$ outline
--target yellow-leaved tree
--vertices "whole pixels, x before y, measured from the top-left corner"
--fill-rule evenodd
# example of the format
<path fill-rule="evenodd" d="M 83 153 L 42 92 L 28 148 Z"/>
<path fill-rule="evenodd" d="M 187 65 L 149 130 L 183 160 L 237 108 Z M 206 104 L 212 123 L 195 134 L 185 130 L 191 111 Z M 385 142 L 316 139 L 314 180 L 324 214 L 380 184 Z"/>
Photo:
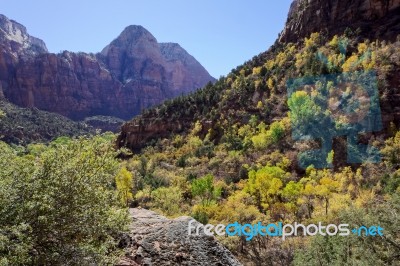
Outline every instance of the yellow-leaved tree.
<path fill-rule="evenodd" d="M 129 202 L 129 201 L 133 199 L 132 189 L 133 183 L 133 176 L 131 172 L 126 169 L 126 167 L 122 167 L 119 171 L 115 178 L 117 190 L 121 201 L 125 206 L 128 206 Z"/>

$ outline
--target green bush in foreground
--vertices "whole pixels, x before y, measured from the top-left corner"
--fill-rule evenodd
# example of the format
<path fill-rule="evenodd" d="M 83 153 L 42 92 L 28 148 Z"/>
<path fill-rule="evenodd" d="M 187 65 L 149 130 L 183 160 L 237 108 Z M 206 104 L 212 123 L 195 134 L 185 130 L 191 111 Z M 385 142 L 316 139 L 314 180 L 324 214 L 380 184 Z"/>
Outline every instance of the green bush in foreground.
<path fill-rule="evenodd" d="M 100 135 L 91 139 L 79 139 L 60 143 L 54 142 L 43 150 L 34 154 L 30 153 L 20 156 L 5 143 L 0 142 L 0 265 L 104 265 L 112 263 L 118 254 L 116 247 L 116 237 L 120 231 L 124 230 L 128 222 L 126 210 L 122 209 L 114 187 L 114 178 L 118 170 L 118 164 L 115 158 L 115 153 L 110 142 Z"/>

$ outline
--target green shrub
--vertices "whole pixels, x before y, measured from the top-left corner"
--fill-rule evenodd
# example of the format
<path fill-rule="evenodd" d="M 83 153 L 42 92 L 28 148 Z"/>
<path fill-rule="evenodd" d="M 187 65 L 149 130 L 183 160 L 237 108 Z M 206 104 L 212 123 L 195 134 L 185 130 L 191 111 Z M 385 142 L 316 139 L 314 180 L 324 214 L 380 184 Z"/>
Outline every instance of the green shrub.
<path fill-rule="evenodd" d="M 128 222 L 126 210 L 122 209 L 116 195 L 114 184 L 114 177 L 118 168 L 114 150 L 110 142 L 106 141 L 99 136 L 91 139 L 72 140 L 66 143 L 55 143 L 36 156 L 31 154 L 20 156 L 6 144 L 0 143 L 0 265 L 86 265 L 90 264 L 101 265 L 114 263 L 118 251 L 116 247 L 116 238 L 120 231 L 124 230 Z"/>

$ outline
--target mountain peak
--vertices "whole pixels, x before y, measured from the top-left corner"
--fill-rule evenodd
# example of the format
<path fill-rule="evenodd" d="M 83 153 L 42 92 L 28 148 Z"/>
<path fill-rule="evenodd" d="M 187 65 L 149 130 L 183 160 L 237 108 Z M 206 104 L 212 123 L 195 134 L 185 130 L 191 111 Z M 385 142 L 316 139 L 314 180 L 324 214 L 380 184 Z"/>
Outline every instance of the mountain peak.
<path fill-rule="evenodd" d="M 199 62 L 177 43 L 158 43 L 156 38 L 146 29 L 142 26 L 138 25 L 130 25 L 123 30 L 119 36 L 103 49 L 99 57 L 105 63 L 112 74 L 123 83 L 127 83 L 145 77 L 147 81 L 151 81 L 168 78 L 175 94 L 176 95 L 189 92 L 204 85 L 209 81 L 215 81 Z"/>
<path fill-rule="evenodd" d="M 123 32 L 144 32 L 149 33 L 149 31 L 147 29 L 140 25 L 130 25 L 124 28 Z"/>
<path fill-rule="evenodd" d="M 45 43 L 41 40 L 37 38 L 30 36 L 27 31 L 26 27 L 17 22 L 13 20 L 8 19 L 5 15 L 0 14 L 0 40 L 2 44 L 7 44 L 9 50 L 16 56 L 23 54 L 35 54 L 44 53 L 48 52 Z"/>
<path fill-rule="evenodd" d="M 157 41 L 155 37 L 146 29 L 142 26 L 138 25 L 130 25 L 125 28 L 119 35 L 116 39 L 115 39 L 101 51 L 102 55 L 106 56 L 109 52 L 110 47 L 119 47 L 124 50 L 131 48 L 140 43 L 144 44 L 147 46 L 157 46 Z"/>
<path fill-rule="evenodd" d="M 129 43 L 132 42 L 136 42 L 140 39 L 145 38 L 147 38 L 148 41 L 157 42 L 156 38 L 146 29 L 142 26 L 138 25 L 130 25 L 125 28 L 117 38 L 116 40 L 118 40 L 125 41 Z"/>

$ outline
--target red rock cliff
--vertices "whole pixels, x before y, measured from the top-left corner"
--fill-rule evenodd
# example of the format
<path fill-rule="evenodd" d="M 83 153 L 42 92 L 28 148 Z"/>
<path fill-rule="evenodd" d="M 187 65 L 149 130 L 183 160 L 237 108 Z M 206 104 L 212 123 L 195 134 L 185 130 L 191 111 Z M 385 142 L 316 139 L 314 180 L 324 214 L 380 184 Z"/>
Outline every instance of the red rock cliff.
<path fill-rule="evenodd" d="M 59 113 L 73 119 L 82 119 L 88 116 L 99 115 L 115 116 L 124 119 L 129 119 L 145 108 L 152 106 L 172 97 L 195 90 L 214 80 L 202 66 L 196 60 L 177 44 L 160 44 L 147 30 L 140 26 L 129 26 L 112 42 L 97 55 L 92 54 L 65 52 L 58 54 L 48 53 L 44 43 L 40 40 L 28 35 L 25 28 L 21 25 L 0 15 L 0 96 L 4 95 L 9 101 L 23 107 L 36 107 L 43 110 Z"/>

